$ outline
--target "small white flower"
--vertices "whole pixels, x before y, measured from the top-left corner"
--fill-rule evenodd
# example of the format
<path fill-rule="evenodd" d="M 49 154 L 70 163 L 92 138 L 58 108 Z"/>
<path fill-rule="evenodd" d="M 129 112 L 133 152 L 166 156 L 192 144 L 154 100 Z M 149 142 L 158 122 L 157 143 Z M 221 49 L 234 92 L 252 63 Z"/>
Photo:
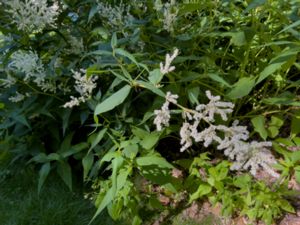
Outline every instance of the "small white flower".
<path fill-rule="evenodd" d="M 74 87 L 77 92 L 82 96 L 86 98 L 89 98 L 91 95 L 93 90 L 96 88 L 97 84 L 95 83 L 98 78 L 99 77 L 91 76 L 87 77 L 84 73 L 86 72 L 85 70 L 81 70 L 81 73 L 77 71 L 71 71 L 74 73 L 73 77 L 75 80 L 75 85 Z M 83 75 L 80 74 L 83 73 Z"/>
<path fill-rule="evenodd" d="M 196 111 L 190 110 L 184 110 L 182 116 L 185 121 L 180 130 L 181 146 L 180 151 L 182 152 L 192 146 L 193 140 L 196 142 L 203 142 L 203 146 L 207 147 L 212 144 L 217 144 L 217 150 L 224 150 L 224 155 L 234 162 L 231 167 L 232 170 L 245 170 L 250 169 L 250 173 L 255 176 L 258 169 L 263 169 L 272 176 L 279 177 L 279 174 L 272 168 L 272 164 L 277 163 L 274 157 L 268 149 L 273 144 L 270 142 L 257 142 L 255 141 L 249 142 L 249 132 L 246 126 L 240 126 L 238 120 L 234 121 L 231 127 L 228 127 L 224 125 L 213 125 L 215 114 L 219 114 L 224 121 L 228 119 L 227 115 L 233 111 L 234 104 L 230 102 L 220 102 L 220 96 L 213 96 L 210 91 L 206 91 L 206 94 L 210 101 L 206 104 L 201 104 L 196 107 Z M 169 103 L 177 104 L 178 95 L 172 95 L 169 91 L 166 95 L 166 100 L 161 109 L 154 112 L 156 116 L 154 122 L 157 126 L 157 130 L 161 130 L 163 126 L 169 126 L 170 114 Z M 203 119 L 209 126 L 201 131 L 198 131 L 199 125 Z M 173 57 L 166 57 L 169 59 Z"/>
<path fill-rule="evenodd" d="M 69 39 L 69 41 L 71 48 L 68 48 L 66 49 L 67 53 L 73 54 L 77 54 L 78 55 L 85 51 L 84 50 L 83 40 L 82 38 L 78 38 L 73 36 L 70 36 Z"/>
<path fill-rule="evenodd" d="M 177 16 L 179 12 L 179 10 L 175 0 L 171 0 L 171 1 L 166 3 L 163 5 L 162 6 L 161 1 L 156 1 L 154 7 L 156 11 L 160 11 L 163 10 L 163 19 L 159 19 L 163 22 L 163 29 L 167 30 L 167 31 L 172 33 L 174 32 L 174 28 L 173 26 L 177 19 Z"/>
<path fill-rule="evenodd" d="M 175 66 L 171 66 L 172 61 L 178 56 L 179 50 L 176 48 L 171 56 L 168 54 L 166 55 L 165 64 L 164 66 L 163 63 L 160 63 L 160 70 L 162 74 L 166 74 L 173 71 L 174 69 L 175 71 Z"/>
<path fill-rule="evenodd" d="M 182 146 L 180 150 L 182 152 L 189 148 L 191 145 L 192 147 L 192 140 L 191 135 L 190 124 L 186 122 L 184 123 L 183 124 L 180 130 L 181 143 L 180 141 L 180 143 Z"/>
<path fill-rule="evenodd" d="M 11 13 L 13 23 L 17 24 L 19 30 L 32 32 L 35 31 L 40 31 L 44 29 L 48 25 L 54 27 L 56 19 L 60 12 L 56 1 L 52 6 L 48 6 L 47 0 L 24 0 L 26 1 L 18 0 L 9 0 L 5 3 L 11 8 L 6 11 Z"/>
<path fill-rule="evenodd" d="M 36 52 L 30 51 L 27 52 L 23 51 L 18 51 L 14 53 L 13 53 L 11 57 L 11 61 L 9 65 L 9 68 L 15 71 L 21 72 L 25 74 L 24 81 L 28 81 L 30 78 L 34 78 L 36 81 L 36 83 L 39 83 L 44 80 L 45 76 L 45 72 L 42 64 Z"/>
<path fill-rule="evenodd" d="M 234 104 L 230 102 L 221 102 L 220 100 L 220 96 L 213 96 L 210 91 L 206 91 L 206 94 L 210 101 L 209 103 L 205 105 L 203 104 L 198 105 L 196 108 L 197 111 L 203 115 L 203 119 L 207 121 L 212 122 L 214 121 L 214 115 L 218 113 L 225 122 L 228 119 L 227 114 L 228 114 L 232 113 L 234 106 Z"/>
<path fill-rule="evenodd" d="M 165 102 L 160 110 L 155 110 L 154 113 L 156 116 L 154 120 L 154 124 L 156 125 L 158 131 L 161 131 L 163 127 L 162 125 L 166 126 L 167 127 L 169 126 L 170 114 L 169 106 L 170 102 L 174 104 L 178 103 L 177 102 L 178 95 L 174 95 L 170 92 L 167 92 L 166 96 L 166 100 Z"/>
<path fill-rule="evenodd" d="M 250 143 L 252 154 L 251 156 L 243 166 L 243 169 L 249 169 L 250 167 L 250 171 L 253 176 L 255 176 L 257 171 L 261 168 L 266 172 L 272 176 L 278 178 L 279 178 L 280 175 L 272 168 L 272 165 L 276 164 L 276 160 L 272 154 L 267 148 L 272 146 L 272 142 L 258 142 L 254 141 Z"/>
<path fill-rule="evenodd" d="M 17 91 L 15 96 L 12 96 L 7 99 L 10 101 L 16 103 L 24 100 L 25 99 L 25 95 L 21 94 Z"/>
<path fill-rule="evenodd" d="M 168 108 L 164 107 L 166 105 L 164 105 L 161 110 L 155 110 L 154 113 L 156 116 L 154 120 L 154 123 L 156 126 L 157 131 L 161 131 L 163 127 L 162 125 L 163 125 L 167 127 L 169 126 L 170 114 L 170 112 Z"/>
<path fill-rule="evenodd" d="M 154 9 L 157 11 L 159 11 L 163 9 L 163 5 L 161 1 L 162 0 L 155 0 L 154 5 Z"/>
<path fill-rule="evenodd" d="M 208 147 L 214 141 L 218 142 L 218 143 L 222 142 L 221 138 L 219 137 L 218 136 L 216 132 L 216 126 L 212 125 L 209 126 L 209 127 L 200 132 L 197 132 L 195 128 L 193 130 L 192 135 L 195 141 L 198 142 L 204 142 L 204 147 Z"/>
<path fill-rule="evenodd" d="M 107 20 L 109 25 L 113 30 L 122 29 L 127 25 L 131 24 L 134 18 L 130 13 L 130 6 L 128 5 L 123 4 L 122 2 L 118 5 L 112 6 L 107 3 L 103 3 L 103 1 L 99 1 L 98 4 L 98 12 L 101 18 L 103 18 Z"/>
<path fill-rule="evenodd" d="M 81 102 L 84 102 L 84 98 L 80 97 L 81 98 L 77 98 L 73 96 L 70 96 L 71 100 L 63 105 L 64 108 L 73 108 L 75 106 L 79 106 Z"/>
<path fill-rule="evenodd" d="M 75 79 L 75 83 L 74 87 L 76 91 L 80 94 L 80 97 L 77 98 L 73 96 L 70 96 L 71 100 L 63 105 L 64 108 L 68 108 L 67 107 L 71 108 L 75 106 L 78 106 L 79 104 L 84 102 L 92 96 L 92 92 L 97 86 L 96 81 L 98 77 L 90 76 L 88 78 L 85 74 L 86 71 L 84 70 L 80 70 L 80 72 L 76 71 L 72 71 L 73 73 L 73 78 Z M 83 74 L 83 75 L 80 74 L 84 73 Z"/>
<path fill-rule="evenodd" d="M 177 104 L 177 100 L 179 96 L 175 94 L 170 93 L 172 92 L 167 92 L 166 97 L 165 97 L 167 102 L 170 102 L 174 104 Z"/>
<path fill-rule="evenodd" d="M 52 82 L 46 80 L 46 73 L 44 67 L 44 66 L 41 61 L 36 52 L 30 51 L 27 52 L 23 51 L 16 51 L 11 57 L 11 61 L 9 65 L 10 69 L 16 72 L 20 72 L 24 73 L 25 77 L 22 79 L 26 82 L 32 81 L 45 92 L 49 91 L 54 93 L 56 92 L 56 88 L 55 84 L 51 83 Z"/>

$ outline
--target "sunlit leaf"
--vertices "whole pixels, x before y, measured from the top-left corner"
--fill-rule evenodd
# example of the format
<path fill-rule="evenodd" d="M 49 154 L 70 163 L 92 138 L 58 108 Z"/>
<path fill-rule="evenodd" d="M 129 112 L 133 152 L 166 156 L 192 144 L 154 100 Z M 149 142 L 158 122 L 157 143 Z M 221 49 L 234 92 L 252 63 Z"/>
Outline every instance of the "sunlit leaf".
<path fill-rule="evenodd" d="M 125 86 L 113 94 L 102 102 L 97 105 L 94 114 L 97 115 L 109 111 L 113 109 L 117 106 L 124 102 L 125 98 L 126 99 L 130 92 L 131 88 L 129 85 L 125 85 Z"/>

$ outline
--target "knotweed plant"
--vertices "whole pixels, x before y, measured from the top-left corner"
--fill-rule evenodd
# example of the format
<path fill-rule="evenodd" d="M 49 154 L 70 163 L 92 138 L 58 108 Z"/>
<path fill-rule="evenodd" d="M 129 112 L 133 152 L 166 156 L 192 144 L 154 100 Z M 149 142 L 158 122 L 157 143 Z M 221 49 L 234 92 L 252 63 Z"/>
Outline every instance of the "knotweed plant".
<path fill-rule="evenodd" d="M 78 72 L 79 71 L 73 71 L 73 78 L 75 79 L 75 83 L 74 88 L 80 95 L 79 97 L 70 96 L 71 100 L 63 105 L 64 108 L 71 108 L 75 106 L 78 106 L 79 104 L 84 102 L 92 96 L 92 93 L 94 89 L 95 89 L 97 85 L 96 83 L 97 77 L 91 76 L 87 77 L 85 74 L 85 69 L 84 71 L 83 69 Z"/>
<path fill-rule="evenodd" d="M 36 52 L 30 51 L 27 52 L 23 51 L 16 51 L 11 57 L 11 61 L 9 65 L 9 69 L 16 73 L 21 73 L 23 77 L 22 78 L 23 81 L 27 83 L 32 81 L 34 83 L 43 91 L 46 92 L 51 92 L 55 93 L 56 89 L 55 84 L 51 83 L 49 79 L 47 79 L 46 72 L 44 68 L 44 66 Z M 8 75 L 6 80 L 5 81 L 6 87 L 10 87 L 11 85 L 16 83 L 16 82 L 15 78 L 9 75 Z"/>
<path fill-rule="evenodd" d="M 121 29 L 125 26 L 130 24 L 134 17 L 130 14 L 130 5 L 127 5 L 121 2 L 120 4 L 113 6 L 108 3 L 104 3 L 103 1 L 99 1 L 98 4 L 98 12 L 101 18 L 104 19 L 109 22 L 108 25 L 114 30 Z"/>
<path fill-rule="evenodd" d="M 163 18 L 159 20 L 163 23 L 163 29 L 171 33 L 175 32 L 174 31 L 174 25 L 177 19 L 178 13 L 179 13 L 179 9 L 176 3 L 176 0 L 171 0 L 170 2 L 166 2 L 164 5 L 160 0 L 156 0 L 154 4 L 154 9 L 159 12 L 162 12 L 163 16 Z"/>
<path fill-rule="evenodd" d="M 60 12 L 59 7 L 57 2 L 50 6 L 48 4 L 48 0 L 24 0 L 26 1 L 18 0 L 9 0 L 5 3 L 10 7 L 7 11 L 12 17 L 12 22 L 18 26 L 18 30 L 30 32 L 38 32 L 42 30 L 47 26 L 55 27 L 55 22 Z"/>
<path fill-rule="evenodd" d="M 218 150 L 224 151 L 224 155 L 233 161 L 231 168 L 233 170 L 245 170 L 250 169 L 250 173 L 255 176 L 258 170 L 261 168 L 274 177 L 280 177 L 273 169 L 271 165 L 276 163 L 276 161 L 268 148 L 272 146 L 272 142 L 265 142 L 249 141 L 249 132 L 246 126 L 240 126 L 238 120 L 234 121 L 231 126 L 227 126 L 220 124 L 215 124 L 216 115 L 218 116 L 224 121 L 228 121 L 228 115 L 233 113 L 234 103 L 221 101 L 220 96 L 214 96 L 208 89 L 205 94 L 210 101 L 206 104 L 200 104 L 195 107 L 195 109 L 189 109 L 182 106 L 177 103 L 178 95 L 175 95 L 170 92 L 166 93 L 165 102 L 160 110 L 155 110 L 154 113 L 156 115 L 154 122 L 158 131 L 162 131 L 164 125 L 165 127 L 169 126 L 169 122 L 171 117 L 169 107 L 170 103 L 175 105 L 182 109 L 182 117 L 184 121 L 180 129 L 181 147 L 180 151 L 183 152 L 192 146 L 194 142 L 199 143 L 203 143 L 203 146 L 207 148 L 211 145 L 215 145 Z M 161 63 L 161 72 L 164 74 L 172 71 L 176 68 L 170 64 L 178 54 L 178 50 L 176 49 L 171 57 L 167 53 L 165 67 Z M 207 125 L 205 129 L 199 131 L 200 123 L 202 126 L 203 123 Z"/>

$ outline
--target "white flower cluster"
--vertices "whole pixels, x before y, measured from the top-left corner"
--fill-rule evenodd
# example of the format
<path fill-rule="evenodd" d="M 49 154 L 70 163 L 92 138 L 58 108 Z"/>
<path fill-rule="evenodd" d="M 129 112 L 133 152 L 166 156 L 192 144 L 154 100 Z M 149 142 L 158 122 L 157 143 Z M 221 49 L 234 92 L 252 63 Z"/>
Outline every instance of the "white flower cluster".
<path fill-rule="evenodd" d="M 107 3 L 103 3 L 103 1 L 99 1 L 98 4 L 98 12 L 101 18 L 102 18 L 106 19 L 111 27 L 111 28 L 116 29 L 123 28 L 127 25 L 130 24 L 133 19 L 133 17 L 130 13 L 130 7 L 128 4 L 127 6 L 121 2 L 119 5 L 113 6 Z"/>
<path fill-rule="evenodd" d="M 64 108 L 71 108 L 75 106 L 77 106 L 81 103 L 84 102 L 91 97 L 92 93 L 92 91 L 96 88 L 97 84 L 95 83 L 98 77 L 91 76 L 87 77 L 85 74 L 86 71 L 82 69 L 80 72 L 76 71 L 72 71 L 73 73 L 73 78 L 75 79 L 75 83 L 74 87 L 76 91 L 80 94 L 80 97 L 78 97 L 70 96 L 71 100 L 63 105 Z"/>
<path fill-rule="evenodd" d="M 47 0 L 9 0 L 5 3 L 11 8 L 6 11 L 11 13 L 12 17 L 13 23 L 17 24 L 19 30 L 32 32 L 35 31 L 40 31 L 44 29 L 46 25 L 55 26 L 56 19 L 60 12 L 56 1 L 52 6 L 48 6 Z"/>
<path fill-rule="evenodd" d="M 70 54 L 75 54 L 79 55 L 84 52 L 84 48 L 83 39 L 81 38 L 79 38 L 72 36 L 69 37 L 70 48 L 66 49 L 66 52 Z"/>
<path fill-rule="evenodd" d="M 230 102 L 224 102 L 220 101 L 220 96 L 213 96 L 210 91 L 206 91 L 206 95 L 210 101 L 206 104 L 200 104 L 193 110 L 185 109 L 182 116 L 185 121 L 180 130 L 181 144 L 182 146 L 180 150 L 182 152 L 192 146 L 193 142 L 202 142 L 204 147 L 207 147 L 212 144 L 216 144 L 218 150 L 223 150 L 226 156 L 233 161 L 231 168 L 233 170 L 245 170 L 250 169 L 250 173 L 255 176 L 258 169 L 263 169 L 271 175 L 275 177 L 279 176 L 270 165 L 276 163 L 276 161 L 267 147 L 272 147 L 272 142 L 255 142 L 257 141 L 248 142 L 249 136 L 249 132 L 246 126 L 240 126 L 238 120 L 234 121 L 231 127 L 228 127 L 224 125 L 214 125 L 215 116 L 219 115 L 223 121 L 227 120 L 229 115 L 233 110 L 234 105 Z M 169 126 L 170 115 L 169 106 L 169 102 L 176 104 L 178 96 L 168 92 L 165 102 L 161 110 L 155 110 L 156 117 L 154 121 L 158 130 L 162 129 L 162 125 Z M 210 126 L 201 131 L 197 131 L 201 121 L 203 121 Z M 173 98 L 169 99 L 167 98 L 173 95 Z"/>
<path fill-rule="evenodd" d="M 25 74 L 25 77 L 22 79 L 26 82 L 29 82 L 31 80 L 39 87 L 44 91 L 46 92 L 48 91 L 53 92 L 57 91 L 55 85 L 46 80 L 46 75 L 45 71 L 44 66 L 36 53 L 31 51 L 26 52 L 22 51 L 16 51 L 11 57 L 11 61 L 9 65 L 9 68 L 17 72 L 21 72 Z"/>
<path fill-rule="evenodd" d="M 161 20 L 163 23 L 163 29 L 167 30 L 169 32 L 173 33 L 174 29 L 174 26 L 173 26 L 177 19 L 177 17 L 179 10 L 176 4 L 176 0 L 171 0 L 171 1 L 164 4 L 162 4 L 160 0 L 156 0 L 154 5 L 154 9 L 157 11 L 163 11 L 163 17 L 165 17 Z"/>
<path fill-rule="evenodd" d="M 24 81 L 28 81 L 31 78 L 33 78 L 35 83 L 41 83 L 45 78 L 45 73 L 43 65 L 40 60 L 38 56 L 35 52 L 29 51 L 28 52 L 22 51 L 16 51 L 11 57 L 11 61 L 9 65 L 9 68 L 23 73 L 25 74 Z"/>
<path fill-rule="evenodd" d="M 25 95 L 21 94 L 17 91 L 15 96 L 12 96 L 7 99 L 10 101 L 16 103 L 24 100 L 25 99 Z"/>
<path fill-rule="evenodd" d="M 234 105 L 230 102 L 224 102 L 220 101 L 220 96 L 213 96 L 210 91 L 206 91 L 206 96 L 210 99 L 209 103 L 205 105 L 203 104 L 198 105 L 195 110 L 189 111 L 184 112 L 183 117 L 187 121 L 193 121 L 193 123 L 186 122 L 182 127 L 180 132 L 182 140 L 181 141 L 182 146 L 181 151 L 185 150 L 192 145 L 192 138 L 197 142 L 204 142 L 204 146 L 207 147 L 214 141 L 221 143 L 221 138 L 218 138 L 217 131 L 221 128 L 210 123 L 214 121 L 215 114 L 219 114 L 224 121 L 228 120 L 227 114 L 230 114 L 233 110 Z M 204 130 L 198 133 L 198 126 L 202 120 L 211 125 Z"/>
<path fill-rule="evenodd" d="M 167 92 L 166 96 L 166 100 L 161 109 L 159 110 L 155 110 L 154 113 L 156 116 L 154 120 L 154 124 L 156 125 L 158 131 L 161 131 L 163 127 L 162 125 L 167 126 L 165 127 L 169 126 L 170 114 L 169 106 L 170 102 L 176 104 L 177 102 L 178 95 L 173 95 L 169 92 Z"/>
<path fill-rule="evenodd" d="M 166 74 L 173 71 L 174 69 L 175 71 L 175 66 L 171 66 L 172 61 L 178 56 L 179 50 L 176 48 L 171 56 L 168 54 L 166 55 L 165 64 L 164 66 L 162 62 L 160 64 L 160 70 L 162 74 Z"/>

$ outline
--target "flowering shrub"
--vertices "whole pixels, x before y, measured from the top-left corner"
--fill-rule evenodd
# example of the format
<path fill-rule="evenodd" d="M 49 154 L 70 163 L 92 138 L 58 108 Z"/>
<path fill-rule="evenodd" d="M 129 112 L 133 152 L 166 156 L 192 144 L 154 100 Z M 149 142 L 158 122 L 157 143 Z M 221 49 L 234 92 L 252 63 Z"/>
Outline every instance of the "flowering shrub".
<path fill-rule="evenodd" d="M 286 150 L 277 146 L 287 140 L 296 144 L 300 132 L 298 84 L 299 56 L 298 34 L 299 2 L 295 1 L 189 1 L 179 2 L 174 0 L 166 1 L 60 1 L 10 0 L 0 4 L 0 86 L 1 90 L 0 107 L 2 149 L 15 163 L 22 159 L 34 164 L 39 171 L 38 192 L 42 191 L 42 186 L 50 172 L 57 172 L 68 187 L 72 190 L 72 178 L 82 176 L 87 185 L 92 185 L 94 192 L 88 193 L 98 209 L 94 218 L 106 208 L 113 219 L 128 221 L 133 224 L 145 224 L 147 220 L 152 222 L 160 215 L 167 223 L 169 217 L 162 217 L 164 210 L 169 214 L 177 213 L 195 201 L 208 201 L 213 204 L 222 203 L 223 213 L 228 216 L 239 214 L 246 216 L 250 221 L 262 220 L 269 225 L 284 212 L 295 212 L 287 198 L 289 180 L 294 176 L 298 177 L 298 159 L 293 160 L 285 169 L 282 156 L 288 161 Z M 267 174 L 264 181 L 256 181 L 262 173 Z M 257 195 L 260 200 L 258 205 L 253 200 Z"/>

